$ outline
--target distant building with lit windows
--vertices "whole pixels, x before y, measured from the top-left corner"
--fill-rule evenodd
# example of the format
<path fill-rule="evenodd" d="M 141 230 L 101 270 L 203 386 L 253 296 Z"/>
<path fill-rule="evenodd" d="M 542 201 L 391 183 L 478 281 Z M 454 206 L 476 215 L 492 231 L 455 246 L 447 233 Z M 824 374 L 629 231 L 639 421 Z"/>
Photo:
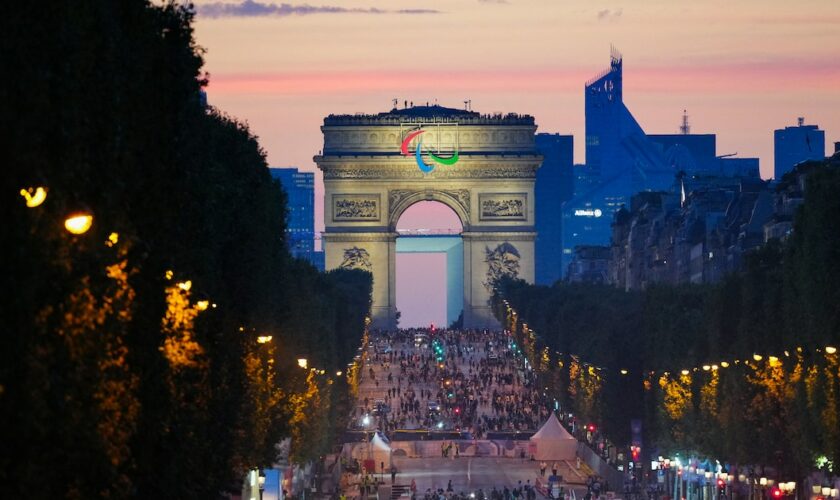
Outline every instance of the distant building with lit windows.
<path fill-rule="evenodd" d="M 613 49 L 609 67 L 585 84 L 585 136 L 586 165 L 582 168 L 575 167 L 576 184 L 573 198 L 564 204 L 563 217 L 563 268 L 570 263 L 574 247 L 607 244 L 610 238 L 613 214 L 624 205 L 628 205 L 633 194 L 641 191 L 666 189 L 672 184 L 676 171 L 665 160 L 662 147 L 650 140 L 623 102 L 622 56 Z"/>
<path fill-rule="evenodd" d="M 537 233 L 535 245 L 535 280 L 536 284 L 551 285 L 563 277 L 562 256 L 563 247 L 562 236 L 562 213 L 563 203 L 571 199 L 574 191 L 573 152 L 573 136 L 556 134 L 540 133 L 535 136 L 535 144 L 539 154 L 543 156 L 543 163 L 536 173 L 535 194 L 535 224 Z"/>
<path fill-rule="evenodd" d="M 759 179 L 759 160 L 755 158 L 734 158 L 730 155 L 716 156 L 716 136 L 712 134 L 691 134 L 687 115 L 683 114 L 683 121 L 679 134 L 646 134 L 623 102 L 623 57 L 613 49 L 609 67 L 585 84 L 585 140 L 586 164 L 574 166 L 575 189 L 573 198 L 563 205 L 563 269 L 568 267 L 577 247 L 585 248 L 609 244 L 615 212 L 624 207 L 630 207 L 632 198 L 638 193 L 667 191 L 671 188 L 677 175 L 743 178 Z"/>
<path fill-rule="evenodd" d="M 277 168 L 271 167 L 270 171 L 273 178 L 278 179 L 287 195 L 287 206 L 288 212 L 286 224 L 286 237 L 289 250 L 294 257 L 304 259 L 311 262 L 315 265 L 317 260 L 314 254 L 314 173 L 308 172 L 301 172 L 296 168 Z"/>

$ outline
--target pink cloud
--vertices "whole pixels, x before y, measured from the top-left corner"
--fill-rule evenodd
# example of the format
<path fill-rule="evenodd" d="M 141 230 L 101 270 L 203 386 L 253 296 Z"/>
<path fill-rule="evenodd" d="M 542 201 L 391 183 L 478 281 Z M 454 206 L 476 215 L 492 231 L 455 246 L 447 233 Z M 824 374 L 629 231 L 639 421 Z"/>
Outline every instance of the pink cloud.
<path fill-rule="evenodd" d="M 214 94 L 265 94 L 308 95 L 346 93 L 380 93 L 385 91 L 428 90 L 444 91 L 449 90 L 490 91 L 576 91 L 582 89 L 584 82 L 598 72 L 595 68 L 551 70 L 529 69 L 521 70 L 397 70 L 243 73 L 211 77 L 210 88 Z M 767 62 L 740 62 L 683 66 L 625 66 L 626 89 L 636 92 L 681 91 L 747 91 L 751 92 L 834 89 L 840 87 L 840 65 L 796 60 L 782 60 Z"/>

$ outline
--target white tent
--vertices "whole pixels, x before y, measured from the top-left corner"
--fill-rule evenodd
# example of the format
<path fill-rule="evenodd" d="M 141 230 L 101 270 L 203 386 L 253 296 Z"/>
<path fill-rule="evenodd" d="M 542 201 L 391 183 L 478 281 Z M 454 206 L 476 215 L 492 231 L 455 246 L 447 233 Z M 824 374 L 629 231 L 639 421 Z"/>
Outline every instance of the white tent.
<path fill-rule="evenodd" d="M 371 452 L 371 457 L 375 462 L 375 466 L 378 470 L 382 468 L 382 464 L 384 463 L 385 472 L 389 470 L 391 466 L 391 448 L 389 443 L 377 432 L 374 435 L 369 444 Z"/>
<path fill-rule="evenodd" d="M 533 455 L 536 460 L 570 460 L 575 459 L 578 441 L 561 425 L 556 416 L 552 413 L 550 417 L 537 432 L 530 439 L 531 448 L 534 449 Z"/>

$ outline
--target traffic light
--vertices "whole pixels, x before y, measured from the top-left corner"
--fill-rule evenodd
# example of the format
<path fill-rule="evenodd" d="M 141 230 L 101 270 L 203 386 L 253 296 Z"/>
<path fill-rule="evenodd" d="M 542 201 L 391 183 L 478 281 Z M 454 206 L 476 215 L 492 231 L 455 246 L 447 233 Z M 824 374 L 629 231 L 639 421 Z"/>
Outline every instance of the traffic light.
<path fill-rule="evenodd" d="M 588 423 L 587 430 L 590 432 L 595 432 L 596 428 L 596 427 L 594 424 L 590 423 L 589 425 Z"/>
<path fill-rule="evenodd" d="M 783 495 L 781 490 L 777 487 L 773 487 L 770 491 L 770 497 L 774 499 L 781 499 Z"/>
<path fill-rule="evenodd" d="M 639 462 L 640 460 L 640 452 L 641 450 L 639 446 L 631 446 L 631 454 L 632 462 Z"/>

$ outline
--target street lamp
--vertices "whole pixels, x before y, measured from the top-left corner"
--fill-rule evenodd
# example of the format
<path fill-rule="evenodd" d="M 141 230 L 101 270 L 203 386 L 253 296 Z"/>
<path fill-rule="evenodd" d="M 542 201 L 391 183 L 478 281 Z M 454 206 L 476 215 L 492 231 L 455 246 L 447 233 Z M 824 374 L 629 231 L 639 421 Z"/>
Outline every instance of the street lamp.
<path fill-rule="evenodd" d="M 298 358 L 297 360 L 298 366 L 304 369 L 306 369 L 308 366 L 308 360 L 305 358 Z"/>
<path fill-rule="evenodd" d="M 72 234 L 77 235 L 83 234 L 89 230 L 93 221 L 93 217 L 90 213 L 84 212 L 76 212 L 67 217 L 64 223 L 66 230 Z"/>
<path fill-rule="evenodd" d="M 40 206 L 45 200 L 47 196 L 47 192 L 46 188 L 38 186 L 40 187 L 30 187 L 25 189 L 21 189 L 20 192 L 21 196 L 25 199 L 26 207 L 33 208 Z"/>

